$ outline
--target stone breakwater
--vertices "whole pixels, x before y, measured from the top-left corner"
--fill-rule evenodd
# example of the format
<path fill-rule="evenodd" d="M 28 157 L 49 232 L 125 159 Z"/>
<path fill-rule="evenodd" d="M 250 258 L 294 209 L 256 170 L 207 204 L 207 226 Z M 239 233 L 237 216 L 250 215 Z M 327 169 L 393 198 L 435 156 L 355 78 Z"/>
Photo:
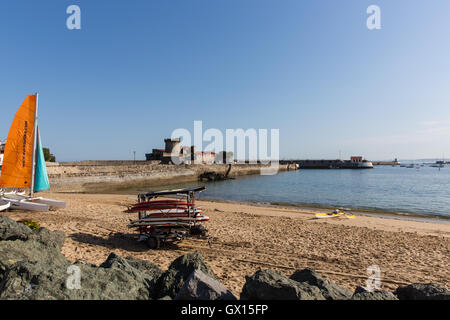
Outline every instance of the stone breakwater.
<path fill-rule="evenodd" d="M 81 162 L 75 162 L 47 163 L 47 168 L 48 174 L 53 191 L 60 192 L 93 192 L 106 191 L 116 189 L 125 189 L 135 187 L 144 187 L 198 181 L 200 177 L 206 173 L 229 177 L 229 178 L 246 175 L 260 174 L 262 169 L 268 168 L 268 165 L 254 164 L 236 164 L 230 165 L 224 164 L 194 165 L 177 165 L 161 164 L 157 162 L 137 161 L 85 161 Z M 293 169 L 292 165 L 286 164 L 279 165 L 279 171 L 284 171 Z"/>
<path fill-rule="evenodd" d="M 208 266 L 200 253 L 196 252 L 183 255 L 175 259 L 165 271 L 151 262 L 130 257 L 123 258 L 112 252 L 101 265 L 85 264 L 78 262 L 70 263 L 60 251 L 66 239 L 62 231 L 51 231 L 43 227 L 33 231 L 25 225 L 18 223 L 6 216 L 0 216 L 0 300 L 149 300 L 154 299 L 173 300 L 235 300 L 239 298 L 218 281 L 216 276 Z M 369 291 L 359 286 L 353 292 L 326 279 L 311 269 L 298 270 L 288 277 L 272 270 L 258 270 L 254 275 L 248 276 L 240 294 L 241 300 L 450 300 L 450 292 L 444 288 L 432 283 L 426 284 L 417 283 L 399 287 L 393 292 L 379 290 Z"/>

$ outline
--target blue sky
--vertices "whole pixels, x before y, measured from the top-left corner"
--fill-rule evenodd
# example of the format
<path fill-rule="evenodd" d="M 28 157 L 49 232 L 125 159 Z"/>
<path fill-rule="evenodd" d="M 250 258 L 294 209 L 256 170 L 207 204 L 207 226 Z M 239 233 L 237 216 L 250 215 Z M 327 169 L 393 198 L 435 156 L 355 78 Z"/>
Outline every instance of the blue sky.
<path fill-rule="evenodd" d="M 450 2 L 446 0 L 425 1 L 331 0 L 228 0 L 64 1 L 30 1 L 16 0 L 0 2 L 0 138 L 6 138 L 14 114 L 26 95 L 38 91 L 40 95 L 40 125 L 43 142 L 60 161 L 92 159 L 132 159 L 135 149 L 140 160 L 153 148 L 163 147 L 163 139 L 179 128 L 193 129 L 193 120 L 202 120 L 204 129 L 251 128 L 280 129 L 280 158 L 331 158 L 363 155 L 368 159 L 415 158 L 433 158 L 450 155 L 450 37 Z M 367 7 L 373 4 L 380 5 L 382 30 L 371 30 L 366 27 Z M 81 7 L 81 30 L 68 30 L 66 8 L 73 3 Z"/>

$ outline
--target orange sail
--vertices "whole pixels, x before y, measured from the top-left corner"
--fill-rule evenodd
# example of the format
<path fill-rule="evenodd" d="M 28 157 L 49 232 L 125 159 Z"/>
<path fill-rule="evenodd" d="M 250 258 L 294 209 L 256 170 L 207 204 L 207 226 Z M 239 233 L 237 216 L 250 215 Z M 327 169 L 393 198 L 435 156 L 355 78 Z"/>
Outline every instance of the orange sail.
<path fill-rule="evenodd" d="M 33 149 L 36 103 L 36 95 L 28 95 L 17 112 L 9 131 L 4 152 L 4 158 L 0 178 L 0 187 L 15 188 L 30 188 L 31 184 Z"/>

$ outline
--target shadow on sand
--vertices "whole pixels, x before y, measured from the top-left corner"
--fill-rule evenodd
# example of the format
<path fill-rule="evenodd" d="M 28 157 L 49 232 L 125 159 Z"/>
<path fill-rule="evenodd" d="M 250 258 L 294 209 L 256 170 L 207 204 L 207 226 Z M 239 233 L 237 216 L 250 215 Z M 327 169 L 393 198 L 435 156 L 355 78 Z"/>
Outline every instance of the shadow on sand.
<path fill-rule="evenodd" d="M 115 233 L 111 234 L 107 237 L 101 237 L 90 234 L 84 233 L 76 233 L 69 236 L 72 240 L 77 242 L 82 243 L 105 247 L 112 250 L 117 249 L 133 252 L 143 252 L 151 250 L 147 246 L 145 242 L 139 242 L 135 239 L 122 233 Z M 160 248 L 156 250 L 180 250 L 176 243 L 170 242 L 166 243 L 162 243 Z"/>

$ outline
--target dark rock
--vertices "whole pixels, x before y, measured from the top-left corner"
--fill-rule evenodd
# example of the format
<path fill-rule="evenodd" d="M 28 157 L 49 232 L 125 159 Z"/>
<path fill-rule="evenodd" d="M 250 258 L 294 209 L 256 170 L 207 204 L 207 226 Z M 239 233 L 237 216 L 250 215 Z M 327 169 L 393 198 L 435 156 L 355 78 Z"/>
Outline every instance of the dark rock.
<path fill-rule="evenodd" d="M 81 299 L 108 300 L 149 300 L 152 287 L 152 279 L 147 275 L 132 267 L 125 264 L 118 264 L 117 266 L 113 265 L 109 268 L 102 268 L 104 267 L 94 268 L 81 265 L 82 277 L 81 283 L 82 289 L 79 294 Z"/>
<path fill-rule="evenodd" d="M 226 287 L 224 287 L 221 283 L 214 279 L 206 275 L 200 270 L 195 270 L 186 280 L 183 286 L 180 290 L 174 300 L 238 300 Z"/>
<path fill-rule="evenodd" d="M 228 171 L 228 172 L 224 174 L 211 171 L 212 172 L 204 172 L 198 176 L 199 181 L 218 181 L 230 179 L 228 176 L 229 170 Z"/>
<path fill-rule="evenodd" d="M 17 240 L 19 239 L 24 240 L 28 239 L 28 236 L 32 234 L 32 230 L 27 226 L 21 223 L 18 223 L 6 216 L 0 216 L 0 241 L 9 240 Z"/>
<path fill-rule="evenodd" d="M 33 232 L 30 228 L 7 217 L 4 216 L 0 218 L 0 241 L 0 257 L 0 280 L 9 267 L 20 261 L 39 262 L 57 264 L 66 264 L 67 260 L 60 251 L 65 239 L 64 233 L 57 231 L 51 231 L 45 228 L 41 228 Z"/>
<path fill-rule="evenodd" d="M 0 285 L 0 299 L 31 299 L 43 299 L 47 300 L 54 299 L 64 299 L 64 282 L 68 275 L 64 272 L 70 264 L 56 266 L 50 263 L 21 261 L 11 266 L 5 273 Z"/>
<path fill-rule="evenodd" d="M 358 285 L 355 289 L 354 293 L 352 294 L 354 295 L 360 293 L 364 293 L 369 291 L 364 287 Z"/>
<path fill-rule="evenodd" d="M 112 252 L 108 257 L 106 261 L 99 266 L 102 268 L 116 268 L 124 271 L 128 273 L 133 277 L 137 277 L 137 275 L 144 278 L 145 280 L 151 295 L 152 295 L 157 281 L 161 276 L 163 272 L 157 267 L 153 264 L 149 262 L 129 257 L 127 258 L 123 258 L 119 256 Z"/>
<path fill-rule="evenodd" d="M 132 268 L 127 261 L 123 258 L 112 252 L 107 258 L 99 267 L 104 268 L 116 268 L 124 270 L 131 270 Z M 133 268 L 133 272 L 134 270 L 136 268 Z"/>
<path fill-rule="evenodd" d="M 399 300 L 450 300 L 450 291 L 438 285 L 433 283 L 425 284 L 418 283 L 414 283 L 403 287 L 398 287 L 395 293 L 398 296 Z"/>
<path fill-rule="evenodd" d="M 55 244 L 61 249 L 65 240 L 65 236 L 64 232 L 60 231 L 52 231 L 46 228 L 40 228 L 36 230 L 32 231 L 29 227 L 21 223 L 19 223 L 5 216 L 0 216 L 0 241 L 9 241 L 20 240 L 25 241 L 30 239 L 32 240 L 36 240 L 45 244 L 51 242 Z"/>
<path fill-rule="evenodd" d="M 143 260 L 132 257 L 126 257 L 125 259 L 129 264 L 131 266 L 146 274 L 151 278 L 155 280 L 159 278 L 163 273 L 163 271 L 154 264 L 148 261 Z"/>
<path fill-rule="evenodd" d="M 250 277 L 246 276 L 246 281 L 241 294 L 241 299 L 246 300 L 325 300 L 325 298 L 317 287 L 311 285 L 305 282 L 301 283 L 288 278 L 272 270 L 260 270 Z"/>
<path fill-rule="evenodd" d="M 323 278 L 312 269 L 307 268 L 302 270 L 298 270 L 290 276 L 290 279 L 296 281 L 300 283 L 307 283 L 312 286 L 318 287 L 324 297 L 328 300 L 344 300 L 352 298 L 352 292 L 345 288 L 341 287 L 334 283 L 328 280 Z"/>
<path fill-rule="evenodd" d="M 215 276 L 205 263 L 201 254 L 197 252 L 181 256 L 172 262 L 167 271 L 163 273 L 156 283 L 156 290 L 153 296 L 157 299 L 166 296 L 173 298 L 177 295 L 178 292 L 184 284 L 185 280 L 196 270 L 199 270 L 216 280 Z"/>
<path fill-rule="evenodd" d="M 101 264 L 100 267 L 105 268 L 116 268 L 124 270 L 130 273 L 137 273 L 135 272 L 143 273 L 146 278 L 152 279 L 156 279 L 160 277 L 163 272 L 155 265 L 149 262 L 131 257 L 123 258 L 112 252 L 108 257 L 106 261 Z"/>
<path fill-rule="evenodd" d="M 150 297 L 149 279 L 141 272 L 125 264 L 120 264 L 118 259 L 107 268 L 103 267 L 93 267 L 88 265 L 78 264 L 71 266 L 79 269 L 81 278 L 80 281 L 80 288 L 71 288 L 68 284 L 75 274 L 70 272 L 69 263 L 65 265 L 58 265 L 39 262 L 32 262 L 22 261 L 15 264 L 7 270 L 0 285 L 0 299 L 57 300 L 148 300 Z"/>
<path fill-rule="evenodd" d="M 369 291 L 365 288 L 361 286 L 358 286 L 355 290 L 355 291 L 351 299 L 354 300 L 398 300 L 398 298 L 392 293 L 387 291 L 379 290 Z"/>
<path fill-rule="evenodd" d="M 55 244 L 61 251 L 61 249 L 64 244 L 65 240 L 65 236 L 64 232 L 60 231 L 52 231 L 46 228 L 40 228 L 36 230 L 29 236 L 29 239 L 33 239 L 45 244 L 51 244 L 49 243 Z"/>
<path fill-rule="evenodd" d="M 1 281 L 2 274 L 10 267 L 16 263 L 21 261 L 36 262 L 41 262 L 47 264 L 60 265 L 64 265 L 68 263 L 67 259 L 61 254 L 60 249 L 57 244 L 52 242 L 46 243 L 30 239 L 26 241 L 19 240 L 11 241 L 0 241 L 0 279 Z"/>

